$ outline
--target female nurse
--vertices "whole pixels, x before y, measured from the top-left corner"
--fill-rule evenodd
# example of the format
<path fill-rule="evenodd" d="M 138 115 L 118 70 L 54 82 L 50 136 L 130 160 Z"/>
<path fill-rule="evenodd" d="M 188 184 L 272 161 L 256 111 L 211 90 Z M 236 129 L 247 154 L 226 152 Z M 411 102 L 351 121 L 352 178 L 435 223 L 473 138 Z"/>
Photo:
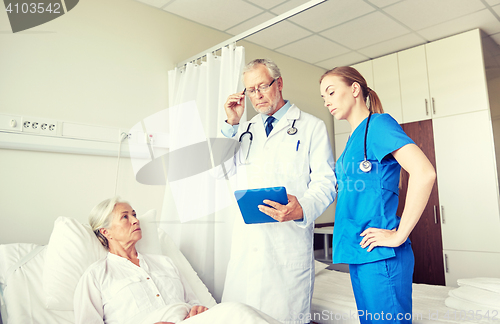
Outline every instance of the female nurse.
<path fill-rule="evenodd" d="M 347 120 L 351 127 L 351 134 L 343 152 L 337 161 L 335 169 L 338 183 L 338 192 L 333 240 L 333 262 L 349 264 L 350 275 L 357 306 L 360 323 L 412 323 L 412 280 L 414 264 L 414 258 L 408 237 L 419 219 L 426 205 L 435 180 L 435 170 L 425 155 L 405 133 L 397 122 L 389 115 L 384 113 L 379 99 L 376 93 L 368 87 L 366 81 L 356 69 L 349 67 L 338 67 L 326 72 L 320 79 L 320 91 L 326 106 L 334 117 L 339 120 Z M 409 173 L 409 180 L 407 196 L 403 213 L 399 218 L 396 214 L 398 203 L 398 189 L 401 166 Z"/>

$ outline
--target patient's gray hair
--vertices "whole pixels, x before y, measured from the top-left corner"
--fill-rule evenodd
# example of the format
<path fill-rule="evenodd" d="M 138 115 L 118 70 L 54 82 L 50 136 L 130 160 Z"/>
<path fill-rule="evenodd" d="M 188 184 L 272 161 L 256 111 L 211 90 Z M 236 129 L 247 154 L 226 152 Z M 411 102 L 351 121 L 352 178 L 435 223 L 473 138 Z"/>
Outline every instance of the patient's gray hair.
<path fill-rule="evenodd" d="M 103 228 L 109 229 L 113 218 L 113 211 L 116 204 L 121 203 L 129 203 L 122 200 L 118 197 L 114 197 L 105 200 L 100 203 L 93 208 L 90 213 L 88 220 L 91 227 L 96 236 L 104 247 L 109 251 L 109 243 L 107 239 L 99 230 Z"/>
<path fill-rule="evenodd" d="M 255 66 L 260 64 L 266 66 L 269 72 L 270 76 L 274 79 L 281 77 L 281 75 L 280 70 L 276 64 L 276 63 L 269 59 L 254 59 L 245 66 L 243 70 L 243 75 L 247 72 L 255 68 Z"/>

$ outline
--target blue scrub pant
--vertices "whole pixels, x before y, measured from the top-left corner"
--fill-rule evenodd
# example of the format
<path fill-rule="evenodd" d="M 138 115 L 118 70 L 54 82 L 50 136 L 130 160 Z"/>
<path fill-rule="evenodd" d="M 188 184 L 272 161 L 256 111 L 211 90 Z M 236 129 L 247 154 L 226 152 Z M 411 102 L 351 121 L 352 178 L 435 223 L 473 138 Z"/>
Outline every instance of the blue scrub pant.
<path fill-rule="evenodd" d="M 384 323 L 412 323 L 412 281 L 414 265 L 414 257 L 410 242 L 407 241 L 395 249 L 396 256 L 388 259 L 364 264 L 349 265 L 350 275 L 358 311 L 359 320 L 361 324 L 375 323 L 379 324 Z"/>

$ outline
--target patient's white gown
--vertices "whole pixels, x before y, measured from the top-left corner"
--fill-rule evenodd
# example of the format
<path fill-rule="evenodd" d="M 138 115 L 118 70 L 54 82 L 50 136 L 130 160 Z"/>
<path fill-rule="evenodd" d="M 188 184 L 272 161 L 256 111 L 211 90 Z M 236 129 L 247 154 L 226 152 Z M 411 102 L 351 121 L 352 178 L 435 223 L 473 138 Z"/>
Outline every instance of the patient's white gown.
<path fill-rule="evenodd" d="M 80 280 L 75 293 L 74 304 L 76 324 L 151 324 L 161 321 L 166 321 L 176 323 L 180 322 L 188 324 L 217 322 L 252 323 L 279 323 L 268 316 L 246 305 L 235 303 L 220 304 L 205 312 L 183 321 L 193 305 L 200 305 L 194 293 L 168 256 L 158 255 L 138 254 L 140 268 L 128 260 L 109 252 L 106 257 L 98 261 L 89 267 Z"/>

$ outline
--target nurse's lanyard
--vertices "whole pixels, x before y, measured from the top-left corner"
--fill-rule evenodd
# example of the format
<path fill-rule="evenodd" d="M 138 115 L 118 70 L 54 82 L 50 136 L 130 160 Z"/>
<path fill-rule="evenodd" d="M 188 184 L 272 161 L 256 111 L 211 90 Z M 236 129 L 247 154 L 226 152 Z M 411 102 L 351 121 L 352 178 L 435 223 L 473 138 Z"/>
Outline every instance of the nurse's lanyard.
<path fill-rule="evenodd" d="M 371 111 L 368 117 L 366 126 L 365 130 L 364 143 L 364 160 L 361 162 L 359 167 L 361 171 L 365 172 L 365 173 L 369 172 L 372 168 L 372 166 L 371 162 L 367 160 L 367 147 L 366 145 L 368 128 L 370 120 L 372 114 Z"/>
<path fill-rule="evenodd" d="M 242 139 L 244 135 L 249 135 L 249 143 L 247 151 L 245 157 L 245 162 L 242 164 L 248 164 L 248 158 L 250 150 L 253 140 L 253 135 L 250 131 L 250 126 L 251 128 L 252 123 L 249 123 L 246 131 L 241 134 L 239 138 L 239 142 L 242 143 Z M 296 119 L 294 119 L 291 127 L 287 130 L 287 134 L 290 135 L 295 135 L 298 131 L 298 130 L 295 126 Z"/>

